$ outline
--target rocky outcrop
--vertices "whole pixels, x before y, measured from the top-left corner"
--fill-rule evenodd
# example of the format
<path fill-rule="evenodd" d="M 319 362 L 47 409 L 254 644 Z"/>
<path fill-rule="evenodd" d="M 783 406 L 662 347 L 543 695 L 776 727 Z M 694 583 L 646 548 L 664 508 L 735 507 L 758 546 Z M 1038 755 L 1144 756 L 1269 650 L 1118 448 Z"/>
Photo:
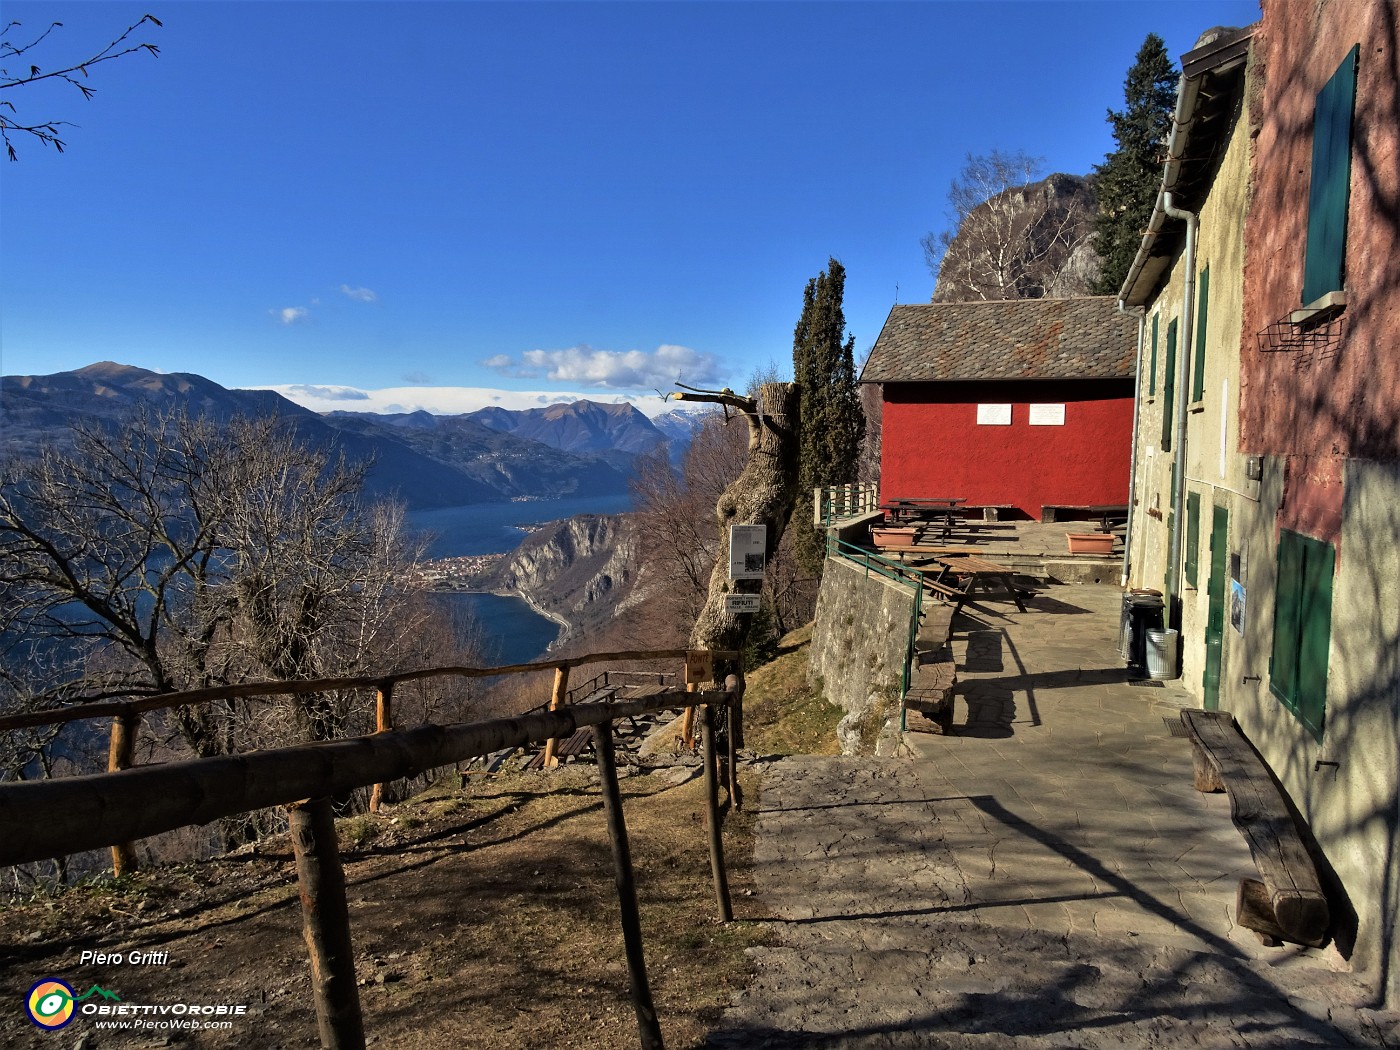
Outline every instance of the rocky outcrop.
<path fill-rule="evenodd" d="M 565 626 L 561 641 L 584 634 L 610 620 L 634 588 L 637 576 L 634 525 L 628 515 L 582 515 L 549 524 L 536 532 L 497 565 L 486 582 L 486 589 L 520 594 L 539 611 Z"/>

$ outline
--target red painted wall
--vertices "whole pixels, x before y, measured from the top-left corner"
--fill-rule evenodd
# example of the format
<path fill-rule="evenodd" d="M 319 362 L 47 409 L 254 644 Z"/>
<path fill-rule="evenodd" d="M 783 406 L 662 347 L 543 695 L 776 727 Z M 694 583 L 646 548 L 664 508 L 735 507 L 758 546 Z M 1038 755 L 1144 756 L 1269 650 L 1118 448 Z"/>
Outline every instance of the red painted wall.
<path fill-rule="evenodd" d="M 1240 351 L 1240 451 L 1254 455 L 1307 456 L 1313 461 L 1297 472 L 1299 484 L 1315 476 L 1340 485 L 1343 456 L 1393 462 L 1400 458 L 1400 235 L 1396 174 L 1400 159 L 1400 7 L 1385 0 L 1349 0 L 1345 3 L 1309 4 L 1265 0 L 1263 26 L 1253 39 L 1263 76 L 1263 89 L 1255 94 L 1249 118 L 1254 128 L 1253 197 L 1245 223 L 1245 324 Z M 1308 240 L 1308 186 L 1312 164 L 1312 133 L 1317 94 L 1355 42 L 1361 44 L 1351 151 L 1351 198 L 1348 207 L 1344 281 L 1349 299 L 1340 328 L 1340 342 L 1327 353 L 1261 353 L 1256 333 L 1302 305 L 1303 266 Z"/>
<path fill-rule="evenodd" d="M 1254 189 L 1245 227 L 1244 320 L 1241 349 L 1240 451 L 1286 458 L 1286 488 L 1278 524 L 1334 543 L 1340 538 L 1345 460 L 1352 457 L 1392 462 L 1400 458 L 1400 236 L 1396 174 L 1400 161 L 1400 122 L 1395 118 L 1400 78 L 1400 8 L 1386 0 L 1351 0 L 1327 4 L 1264 0 L 1262 29 L 1255 34 L 1256 57 L 1263 72 L 1263 88 L 1251 99 Z M 1338 339 L 1328 350 L 1263 352 L 1255 335 L 1301 305 L 1316 95 L 1354 44 L 1360 43 L 1344 279 L 1349 302 L 1336 329 Z"/>
<path fill-rule="evenodd" d="M 969 504 L 1007 504 L 1038 520 L 1045 504 L 1098 505 L 1128 503 L 1133 400 L 1132 379 L 1111 380 L 893 384 L 884 385 L 881 498 L 965 497 Z M 1029 404 L 1064 403 L 1065 426 L 1030 426 Z M 978 403 L 1012 404 L 1012 421 L 1010 426 L 978 425 Z"/>

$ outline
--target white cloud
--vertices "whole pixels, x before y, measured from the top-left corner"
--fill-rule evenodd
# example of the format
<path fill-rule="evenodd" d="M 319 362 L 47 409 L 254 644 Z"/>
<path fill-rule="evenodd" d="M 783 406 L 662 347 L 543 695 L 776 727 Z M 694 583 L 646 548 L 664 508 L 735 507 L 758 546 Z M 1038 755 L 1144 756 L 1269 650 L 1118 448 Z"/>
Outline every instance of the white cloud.
<path fill-rule="evenodd" d="M 370 399 L 369 393 L 352 387 L 301 384 L 279 388 L 279 392 L 290 399 L 295 400 L 301 397 L 325 401 L 361 401 Z"/>
<path fill-rule="evenodd" d="M 544 378 L 554 381 L 611 389 L 643 389 L 669 386 L 679 378 L 692 385 L 704 385 L 718 381 L 722 376 L 715 356 L 676 345 L 662 345 L 652 352 L 600 350 L 584 345 L 561 350 L 527 350 L 516 359 L 506 354 L 497 354 L 481 363 L 506 375 L 524 378 Z"/>
<path fill-rule="evenodd" d="M 490 406 L 520 410 L 552 404 L 586 400 L 612 404 L 630 403 L 650 418 L 673 410 L 704 411 L 714 407 L 703 404 L 668 402 L 656 395 L 566 391 L 513 391 L 488 388 L 415 386 L 369 389 L 327 384 L 294 384 L 265 387 L 312 411 L 329 412 L 347 408 L 346 402 L 354 402 L 354 410 L 378 413 L 424 411 L 445 415 L 466 413 Z"/>
<path fill-rule="evenodd" d="M 271 311 L 283 325 L 292 325 L 305 320 L 309 315 L 309 311 L 306 307 L 297 306 Z"/>
<path fill-rule="evenodd" d="M 362 302 L 369 303 L 373 303 L 378 301 L 378 296 L 373 290 L 363 287 L 353 287 L 343 283 L 340 287 L 340 291 L 349 298 Z"/>

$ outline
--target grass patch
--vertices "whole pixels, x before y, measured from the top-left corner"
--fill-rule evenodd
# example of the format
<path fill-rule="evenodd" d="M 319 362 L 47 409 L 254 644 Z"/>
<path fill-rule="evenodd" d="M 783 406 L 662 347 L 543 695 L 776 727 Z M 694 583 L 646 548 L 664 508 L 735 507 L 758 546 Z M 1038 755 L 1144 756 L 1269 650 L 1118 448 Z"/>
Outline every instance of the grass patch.
<path fill-rule="evenodd" d="M 746 746 L 764 755 L 814 754 L 833 755 L 841 753 L 835 730 L 844 712 L 808 683 L 808 658 L 812 629 L 810 624 L 781 638 L 775 659 L 748 674 L 744 703 L 744 733 Z"/>

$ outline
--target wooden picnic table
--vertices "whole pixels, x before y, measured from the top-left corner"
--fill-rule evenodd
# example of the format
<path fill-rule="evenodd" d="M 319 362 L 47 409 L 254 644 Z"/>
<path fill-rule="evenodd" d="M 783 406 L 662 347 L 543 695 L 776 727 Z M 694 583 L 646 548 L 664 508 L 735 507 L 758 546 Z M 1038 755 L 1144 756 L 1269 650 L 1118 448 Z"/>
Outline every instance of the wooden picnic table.
<path fill-rule="evenodd" d="M 967 502 L 966 497 L 927 497 L 923 498 L 892 499 L 878 505 L 893 523 L 933 522 L 941 526 L 941 535 L 945 540 L 950 535 L 955 523 L 955 513 L 958 507 Z"/>
<path fill-rule="evenodd" d="M 883 555 L 891 556 L 900 561 L 913 565 L 935 560 L 942 555 L 970 555 L 980 553 L 985 548 L 964 546 L 943 546 L 923 544 L 899 544 L 875 543 L 876 549 Z"/>
<path fill-rule="evenodd" d="M 1015 603 L 1020 612 L 1026 611 L 1020 592 L 1014 584 L 1013 570 L 1006 566 L 988 560 L 976 554 L 944 554 L 930 560 L 944 567 L 946 571 L 969 580 L 966 590 L 969 596 L 974 588 L 980 587 L 989 594 L 993 592 L 992 584 L 997 583 Z"/>
<path fill-rule="evenodd" d="M 1042 509 L 1042 522 L 1052 522 L 1058 520 L 1057 511 L 1071 511 L 1088 516 L 1090 520 L 1098 517 L 1099 523 L 1096 531 L 1110 533 L 1114 524 L 1127 521 L 1129 514 L 1128 505 L 1044 505 Z"/>
<path fill-rule="evenodd" d="M 968 500 L 963 497 L 928 497 L 918 498 L 891 499 L 878 505 L 880 510 L 884 510 L 895 520 L 916 520 L 920 518 L 936 518 L 945 517 Z"/>

